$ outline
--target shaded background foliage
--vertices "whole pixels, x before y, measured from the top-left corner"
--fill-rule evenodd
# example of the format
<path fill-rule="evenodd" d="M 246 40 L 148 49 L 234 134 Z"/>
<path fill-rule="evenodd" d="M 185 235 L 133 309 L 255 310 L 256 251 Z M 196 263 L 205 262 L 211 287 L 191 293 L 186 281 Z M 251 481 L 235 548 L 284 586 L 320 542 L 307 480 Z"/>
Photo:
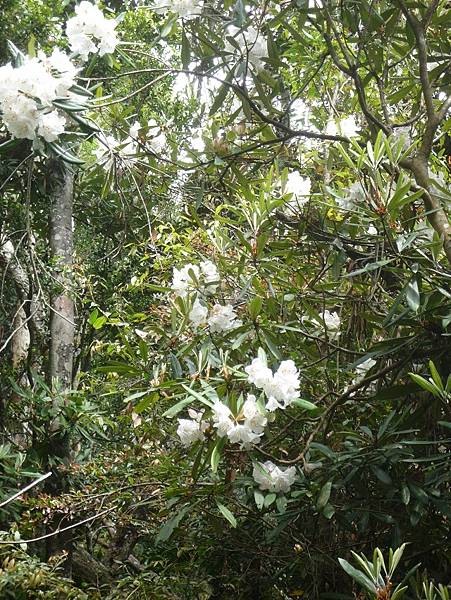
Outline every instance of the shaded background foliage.
<path fill-rule="evenodd" d="M 408 373 L 431 377 L 431 359 L 444 385 L 449 375 L 449 270 L 438 236 L 426 239 L 417 228 L 426 226 L 422 198 L 412 183 L 394 199 L 395 180 L 402 161 L 399 142 L 375 122 L 358 117 L 362 136 L 355 144 L 312 144 L 292 132 L 299 126 L 286 108 L 298 96 L 311 106 L 309 124 L 324 132 L 331 115 L 361 114 L 353 77 L 339 71 L 333 54 L 344 52 L 339 40 L 352 41 L 359 57 L 368 107 L 385 124 L 380 81 L 396 123 L 415 120 L 414 138 L 421 139 L 426 120 L 414 53 L 415 35 L 396 3 L 326 5 L 343 28 L 338 34 L 323 15 L 303 2 L 283 3 L 262 22 L 270 47 L 266 70 L 253 76 L 255 86 L 236 91 L 205 78 L 215 99 L 201 111 L 201 89 L 174 98 L 175 73 L 134 95 L 151 80 L 146 70 L 163 66 L 224 77 L 214 57 L 223 55 L 224 20 L 243 26 L 247 19 L 243 2 L 223 5 L 208 3 L 207 18 L 181 24 L 146 10 L 129 10 L 120 25 L 124 44 L 114 56 L 88 65 L 87 77 L 99 83 L 98 98 L 127 99 L 95 111 L 96 122 L 123 141 L 133 120 L 156 119 L 168 138 L 168 150 L 160 157 L 144 144 L 131 168 L 118 150 L 109 170 L 96 163 L 94 139 L 84 140 L 79 150 L 87 165 L 77 173 L 74 216 L 76 237 L 74 294 L 77 313 L 76 377 L 63 417 L 72 441 L 71 462 L 66 468 L 71 490 L 56 498 L 37 490 L 0 513 L 6 540 L 19 530 L 22 540 L 43 534 L 56 513 L 66 525 L 110 511 L 75 530 L 70 557 L 47 557 L 43 544 L 1 547 L 3 560 L 0 584 L 6 597 L 140 598 L 351 598 L 356 589 L 337 563 L 338 556 L 408 543 L 402 572 L 419 562 L 433 581 L 445 583 L 449 566 L 449 394 L 419 385 Z M 259 458 L 269 455 L 283 464 L 304 452 L 295 486 L 287 497 L 256 494 L 247 453 L 226 447 L 216 474 L 210 472 L 211 442 L 183 452 L 176 440 L 174 422 L 161 415 L 186 396 L 185 384 L 202 394 L 208 384 L 222 397 L 246 390 L 243 378 L 226 372 L 249 363 L 262 346 L 272 365 L 291 357 L 302 372 L 302 398 L 317 405 L 315 409 L 292 407 L 280 416 L 262 441 Z M 46 306 L 44 323 L 23 362 L 13 367 L 10 345 L 0 367 L 2 399 L 1 484 L 5 498 L 48 463 L 52 398 L 59 392 L 46 381 L 48 338 Z M 2 229 L 8 232 L 33 286 L 41 285 L 47 298 L 54 285 L 48 247 L 48 195 L 43 162 L 34 161 L 30 189 L 27 145 L 2 159 L 2 200 Z M 208 256 L 222 273 L 221 300 L 233 301 L 244 324 L 237 332 L 216 338 L 190 329 L 186 309 L 172 307 L 169 291 L 173 268 Z M 63 13 L 71 13 L 71 5 L 30 1 L 22 5 L 5 3 L 1 61 L 6 61 L 6 38 L 26 49 L 33 35 L 38 47 L 52 48 Z M 449 14 L 440 6 L 429 35 L 435 101 L 449 90 Z M 279 180 L 287 177 L 286 169 L 311 178 L 312 199 L 305 206 L 288 211 Z M 8 335 L 18 296 L 15 284 L 5 273 L 0 313 L 3 340 Z M 195 164 L 180 164 L 182 147 L 191 145 L 190 134 L 203 124 L 209 111 L 204 154 L 194 149 Z M 446 181 L 444 137 L 450 120 L 444 120 L 435 138 L 429 166 Z M 341 336 L 335 340 L 311 324 L 326 308 L 341 314 Z M 343 210 L 337 200 L 358 180 L 368 191 L 355 210 Z M 377 360 L 365 382 L 352 391 L 359 359 Z M 237 528 L 218 509 L 218 501 L 232 511 Z M 389 61 L 399 61 L 400 68 L 386 74 Z M 410 587 L 407 598 L 424 598 Z M 427 8 L 406 2 L 410 11 Z M 107 3 L 118 12 L 123 3 Z"/>

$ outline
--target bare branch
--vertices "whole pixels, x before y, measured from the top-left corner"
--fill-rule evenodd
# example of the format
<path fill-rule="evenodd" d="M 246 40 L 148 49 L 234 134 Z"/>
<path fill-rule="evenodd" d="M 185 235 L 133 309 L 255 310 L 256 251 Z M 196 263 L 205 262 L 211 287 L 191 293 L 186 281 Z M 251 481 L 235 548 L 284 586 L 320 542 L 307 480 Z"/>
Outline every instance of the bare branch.
<path fill-rule="evenodd" d="M 422 90 L 425 101 L 427 114 L 430 119 L 434 116 L 433 96 L 432 88 L 429 80 L 427 62 L 428 57 L 424 26 L 413 14 L 409 12 L 403 0 L 398 0 L 398 3 L 407 21 L 410 25 L 414 33 L 418 52 L 419 70 Z"/>
<path fill-rule="evenodd" d="M 37 479 L 22 489 L 6 500 L 0 503 L 0 508 L 8 504 L 16 499 L 37 485 L 51 476 L 53 472 L 48 472 Z"/>
<path fill-rule="evenodd" d="M 14 545 L 27 544 L 36 542 L 56 536 L 62 533 L 80 526 L 88 522 L 92 521 L 113 511 L 116 507 L 112 507 L 101 512 L 76 523 L 66 527 L 62 528 L 58 528 L 54 531 L 50 533 L 34 538 L 29 539 L 11 540 L 0 540 L 0 545 Z"/>

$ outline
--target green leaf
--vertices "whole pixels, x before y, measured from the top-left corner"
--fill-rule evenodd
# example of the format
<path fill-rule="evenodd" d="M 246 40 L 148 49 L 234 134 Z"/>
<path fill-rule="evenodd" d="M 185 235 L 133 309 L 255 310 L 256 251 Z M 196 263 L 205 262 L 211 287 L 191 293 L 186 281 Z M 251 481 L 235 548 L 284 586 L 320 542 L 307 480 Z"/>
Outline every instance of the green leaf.
<path fill-rule="evenodd" d="M 327 519 L 331 519 L 332 517 L 335 513 L 335 509 L 332 505 L 328 503 L 324 508 L 322 512 L 323 516 Z"/>
<path fill-rule="evenodd" d="M 265 498 L 262 492 L 258 489 L 254 490 L 254 499 L 257 507 L 260 511 L 263 508 L 264 504 Z"/>
<path fill-rule="evenodd" d="M 27 52 L 29 57 L 32 58 L 36 57 L 36 40 L 35 36 L 31 33 L 27 46 Z"/>
<path fill-rule="evenodd" d="M 410 500 L 410 491 L 407 485 L 403 484 L 401 488 L 401 496 L 402 502 L 406 505 L 408 505 Z"/>
<path fill-rule="evenodd" d="M 4 154 L 13 148 L 24 142 L 24 140 L 20 139 L 10 139 L 0 144 L 0 154 Z"/>
<path fill-rule="evenodd" d="M 276 506 L 279 513 L 284 513 L 286 510 L 287 504 L 287 500 L 285 496 L 278 496 L 276 502 Z"/>
<path fill-rule="evenodd" d="M 144 396 L 149 394 L 149 392 L 148 390 L 144 390 L 146 391 L 137 392 L 125 398 L 124 399 L 124 403 L 128 403 L 134 400 L 144 397 Z"/>
<path fill-rule="evenodd" d="M 92 327 L 97 330 L 101 329 L 105 324 L 107 321 L 107 317 L 105 316 L 101 316 L 97 318 L 96 319 L 92 324 Z"/>
<path fill-rule="evenodd" d="M 418 312 L 420 304 L 420 295 L 418 283 L 416 276 L 408 284 L 406 290 L 406 296 L 407 302 L 409 306 L 413 312 Z"/>
<path fill-rule="evenodd" d="M 343 277 L 354 277 L 354 276 L 370 272 L 377 270 L 386 265 L 394 261 L 392 259 L 385 259 L 371 263 L 370 263 L 363 268 L 355 270 L 348 274 Z"/>
<path fill-rule="evenodd" d="M 275 493 L 270 493 L 265 496 L 264 504 L 265 508 L 269 507 L 272 503 L 276 500 L 277 496 Z"/>
<path fill-rule="evenodd" d="M 181 56 L 182 64 L 183 68 L 186 69 L 188 68 L 190 61 L 191 50 L 189 41 L 186 35 L 185 29 L 183 27 L 182 34 Z"/>
<path fill-rule="evenodd" d="M 208 400 L 203 396 L 191 388 L 186 385 L 182 383 L 182 387 L 193 397 L 200 401 L 203 404 L 210 408 L 212 407 L 213 403 L 209 400 Z"/>
<path fill-rule="evenodd" d="M 245 23 L 247 18 L 246 13 L 245 5 L 243 0 L 236 0 L 233 11 L 233 19 L 232 24 L 241 29 Z"/>
<path fill-rule="evenodd" d="M 433 380 L 436 386 L 443 392 L 445 391 L 442 380 L 432 360 L 430 360 L 429 363 L 429 367 L 431 374 Z"/>
<path fill-rule="evenodd" d="M 60 157 L 66 162 L 72 164 L 80 165 L 84 164 L 84 161 L 78 158 L 73 154 L 65 148 L 55 142 L 49 142 L 48 145 L 53 151 L 56 155 Z"/>
<path fill-rule="evenodd" d="M 307 400 L 298 398 L 292 401 L 292 404 L 301 408 L 308 411 L 312 411 L 319 410 L 317 406 L 311 402 Z"/>
<path fill-rule="evenodd" d="M 228 74 L 224 82 L 220 87 L 216 95 L 210 110 L 209 116 L 212 116 L 220 109 L 226 98 L 230 89 L 230 85 L 228 85 L 232 79 L 235 70 L 231 70 Z"/>
<path fill-rule="evenodd" d="M 250 316 L 253 321 L 255 321 L 257 317 L 260 313 L 262 308 L 263 303 L 263 299 L 259 296 L 255 296 L 249 303 L 248 307 L 248 311 Z"/>
<path fill-rule="evenodd" d="M 175 378 L 181 378 L 183 374 L 183 370 L 181 365 L 180 362 L 175 354 L 171 352 L 169 355 L 169 359 L 170 357 L 172 371 Z"/>
<path fill-rule="evenodd" d="M 375 584 L 363 573 L 359 570 L 355 568 L 349 563 L 345 560 L 340 558 L 338 560 L 341 566 L 349 576 L 350 576 L 361 586 L 367 591 L 373 594 L 378 593 Z"/>
<path fill-rule="evenodd" d="M 88 321 L 88 322 L 91 326 L 95 322 L 98 317 L 98 310 L 96 307 L 90 314 Z"/>
<path fill-rule="evenodd" d="M 162 416 L 167 418 L 171 418 L 180 412 L 187 406 L 193 402 L 193 398 L 185 398 L 177 403 L 173 406 L 164 412 Z"/>
<path fill-rule="evenodd" d="M 178 526 L 191 507 L 189 506 L 185 506 L 175 515 L 166 522 L 160 529 L 155 539 L 156 544 L 166 541 L 171 537 L 174 531 Z"/>
<path fill-rule="evenodd" d="M 231 525 L 234 528 L 236 528 L 237 524 L 236 518 L 233 514 L 227 507 L 220 503 L 220 502 L 216 501 L 216 503 L 220 512 Z"/>
<path fill-rule="evenodd" d="M 371 469 L 376 476 L 383 484 L 387 485 L 391 485 L 392 481 L 391 478 L 387 472 L 376 466 L 371 466 Z"/>
<path fill-rule="evenodd" d="M 175 24 L 176 26 L 177 21 L 176 17 L 172 16 L 170 16 L 163 25 L 160 31 L 160 34 L 161 38 L 166 38 L 171 32 L 174 26 Z"/>
<path fill-rule="evenodd" d="M 429 392 L 436 397 L 440 395 L 439 391 L 434 384 L 428 381 L 421 376 L 417 374 L 413 373 L 409 373 L 409 375 L 413 381 L 419 385 L 422 388 Z"/>
<path fill-rule="evenodd" d="M 321 490 L 318 497 L 316 506 L 318 510 L 322 510 L 326 505 L 327 504 L 331 494 L 332 484 L 331 480 L 330 482 L 325 483 L 321 489 Z"/>
<path fill-rule="evenodd" d="M 218 439 L 213 448 L 210 459 L 211 468 L 213 473 L 216 473 L 217 471 L 221 456 L 221 452 L 226 442 L 226 437 Z"/>

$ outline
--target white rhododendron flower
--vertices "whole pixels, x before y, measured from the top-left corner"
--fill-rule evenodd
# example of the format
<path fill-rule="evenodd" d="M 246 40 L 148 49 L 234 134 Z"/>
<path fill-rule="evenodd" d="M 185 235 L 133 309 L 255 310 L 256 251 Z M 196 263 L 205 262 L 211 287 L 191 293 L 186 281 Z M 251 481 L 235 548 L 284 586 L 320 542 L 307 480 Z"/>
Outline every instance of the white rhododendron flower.
<path fill-rule="evenodd" d="M 237 316 L 232 305 L 228 304 L 225 305 L 215 304 L 211 310 L 208 319 L 208 323 L 211 332 L 223 332 L 232 330 L 242 325 L 242 321 L 237 319 Z"/>
<path fill-rule="evenodd" d="M 204 282 L 208 292 L 213 294 L 217 288 L 217 284 L 220 278 L 218 271 L 214 263 L 208 260 L 206 260 L 200 263 L 200 269 L 203 276 Z"/>
<path fill-rule="evenodd" d="M 167 144 L 166 136 L 159 126 L 155 119 L 150 119 L 147 124 L 148 132 L 146 140 L 146 145 L 150 147 L 156 154 L 160 154 L 165 148 Z"/>
<path fill-rule="evenodd" d="M 194 302 L 191 310 L 188 316 L 194 327 L 198 327 L 203 324 L 207 323 L 208 309 L 206 306 L 202 305 L 197 297 Z"/>
<path fill-rule="evenodd" d="M 69 98 L 76 96 L 70 89 L 74 86 L 78 70 L 72 63 L 68 56 L 56 48 L 48 58 L 41 51 L 37 57 L 31 58 L 24 56 L 21 65 L 15 68 L 10 64 L 0 67 L 0 111 L 4 124 L 13 137 L 20 139 L 28 139 L 33 141 L 39 136 L 48 142 L 54 142 L 64 131 L 65 119 L 52 105 L 54 100 Z"/>
<path fill-rule="evenodd" d="M 94 150 L 94 154 L 96 157 L 99 164 L 107 171 L 111 169 L 114 163 L 115 153 L 117 153 L 120 142 L 111 135 L 105 135 L 99 134 L 98 138 L 99 146 Z"/>
<path fill-rule="evenodd" d="M 171 289 L 175 292 L 176 296 L 182 297 L 186 297 L 190 292 L 197 291 L 204 294 L 211 294 L 216 291 L 220 278 L 217 268 L 210 260 L 202 261 L 199 266 L 189 263 L 180 269 L 174 268 Z"/>
<path fill-rule="evenodd" d="M 231 443 L 240 443 L 242 448 L 248 448 L 258 442 L 261 436 L 262 435 L 255 432 L 245 423 L 234 423 L 227 433 L 228 438 Z"/>
<path fill-rule="evenodd" d="M 114 19 L 107 19 L 99 8 L 94 4 L 88 1 L 84 0 L 75 8 L 75 16 L 69 19 L 66 24 L 66 32 L 72 52 L 80 56 L 83 60 L 87 60 L 90 53 L 94 53 L 98 52 L 100 56 L 114 52 L 118 42 L 117 35 L 115 29 L 117 24 Z"/>
<path fill-rule="evenodd" d="M 177 429 L 177 434 L 180 438 L 181 442 L 184 446 L 188 447 L 197 441 L 201 441 L 205 439 L 204 433 L 209 426 L 207 421 L 202 420 L 203 412 L 197 412 L 191 409 L 188 412 L 191 419 L 178 419 L 179 425 Z"/>
<path fill-rule="evenodd" d="M 155 12 L 164 14 L 168 12 L 174 13 L 179 17 L 188 20 L 196 18 L 201 14 L 204 2 L 201 0 L 156 0 L 152 8 Z"/>
<path fill-rule="evenodd" d="M 358 126 L 354 117 L 355 116 L 349 116 L 339 122 L 338 126 L 340 131 L 343 136 L 348 137 L 355 137 L 358 133 Z"/>
<path fill-rule="evenodd" d="M 212 408 L 213 414 L 214 426 L 217 430 L 218 435 L 222 437 L 226 436 L 228 432 L 234 425 L 234 421 L 230 409 L 223 403 L 218 400 L 216 400 Z"/>
<path fill-rule="evenodd" d="M 195 289 L 195 280 L 199 281 L 200 275 L 200 270 L 198 266 L 191 263 L 189 263 L 180 269 L 173 268 L 173 278 L 171 286 L 171 289 L 175 292 L 176 296 L 185 297 L 191 290 Z"/>
<path fill-rule="evenodd" d="M 253 470 L 253 477 L 261 490 L 266 490 L 277 493 L 280 492 L 287 493 L 295 481 L 296 477 L 296 467 L 280 468 L 270 461 L 267 461 L 263 463 L 255 463 Z"/>
<path fill-rule="evenodd" d="M 347 194 L 346 196 L 342 198 L 336 197 L 335 199 L 338 205 L 342 210 L 347 211 L 355 210 L 360 205 L 365 204 L 366 193 L 364 188 L 360 182 L 355 182 L 346 190 Z"/>
<path fill-rule="evenodd" d="M 251 365 L 245 367 L 245 371 L 248 375 L 248 381 L 253 384 L 260 389 L 264 389 L 264 387 L 272 382 L 273 375 L 271 369 L 269 369 L 264 361 L 259 357 L 253 359 Z"/>
<path fill-rule="evenodd" d="M 76 94 L 70 94 L 69 91 L 74 84 L 78 73 L 80 69 L 72 62 L 69 56 L 58 48 L 55 48 L 50 56 L 47 57 L 41 50 L 38 54 L 39 59 L 48 71 L 52 72 L 56 80 L 55 83 L 55 96 L 63 98 L 68 96 L 76 96 Z"/>
<path fill-rule="evenodd" d="M 271 412 L 279 408 L 285 409 L 300 395 L 299 390 L 300 383 L 298 370 L 292 360 L 282 361 L 277 371 L 273 374 L 262 359 L 259 357 L 254 359 L 251 364 L 245 368 L 249 382 L 254 384 L 258 388 L 263 390 L 268 399 L 266 409 Z"/>
<path fill-rule="evenodd" d="M 39 118 L 37 131 L 39 136 L 43 137 L 48 142 L 56 141 L 64 131 L 66 119 L 56 111 L 52 111 L 48 113 L 41 114 Z"/>
<path fill-rule="evenodd" d="M 258 407 L 256 397 L 253 395 L 249 394 L 242 408 L 242 413 L 245 418 L 245 424 L 253 431 L 257 434 L 262 434 L 267 423 L 267 418 L 261 411 Z"/>
<path fill-rule="evenodd" d="M 263 59 L 268 58 L 267 42 L 263 35 L 255 28 L 251 26 L 246 29 L 242 30 L 234 26 L 227 27 L 226 35 L 235 39 L 240 49 L 240 52 L 244 59 L 257 70 L 263 70 L 265 66 Z M 224 48 L 226 52 L 234 54 L 237 50 L 236 46 L 227 40 Z"/>
<path fill-rule="evenodd" d="M 356 379 L 355 377 L 354 383 L 356 383 L 360 381 L 365 378 L 368 371 L 372 369 L 372 368 L 376 363 L 377 361 L 371 358 L 370 358 L 357 365 L 355 369 L 356 375 Z"/>
<path fill-rule="evenodd" d="M 311 188 L 311 182 L 309 178 L 302 177 L 299 172 L 295 171 L 289 174 L 285 185 L 284 193 L 292 194 L 292 197 L 285 206 L 285 208 L 291 211 L 304 206 L 308 202 Z"/>
<path fill-rule="evenodd" d="M 257 405 L 255 396 L 249 394 L 238 417 L 234 417 L 229 408 L 223 403 L 219 401 L 215 402 L 212 408 L 214 425 L 220 438 L 227 436 L 231 443 L 240 443 L 242 448 L 249 448 L 258 442 L 263 434 L 267 423 L 267 419 Z"/>
<path fill-rule="evenodd" d="M 332 340 L 337 338 L 340 334 L 339 330 L 341 322 L 339 315 L 335 312 L 331 312 L 326 309 L 323 314 L 323 322 L 314 321 L 317 325 L 324 326 L 328 333 L 328 335 Z"/>
<path fill-rule="evenodd" d="M 272 383 L 265 390 L 265 392 L 269 398 L 268 402 L 270 407 L 267 405 L 268 410 L 274 410 L 275 402 L 277 402 L 278 407 L 285 408 L 291 404 L 293 400 L 297 399 L 299 396 L 299 373 L 293 361 L 291 360 L 281 362 L 279 367 L 273 377 Z"/>
<path fill-rule="evenodd" d="M 2 118 L 5 125 L 13 137 L 20 139 L 25 139 L 34 140 L 36 137 L 36 129 L 39 119 L 39 114 L 36 102 L 30 98 L 23 95 L 18 95 L 13 98 L 5 98 L 1 106 L 2 112 Z"/>

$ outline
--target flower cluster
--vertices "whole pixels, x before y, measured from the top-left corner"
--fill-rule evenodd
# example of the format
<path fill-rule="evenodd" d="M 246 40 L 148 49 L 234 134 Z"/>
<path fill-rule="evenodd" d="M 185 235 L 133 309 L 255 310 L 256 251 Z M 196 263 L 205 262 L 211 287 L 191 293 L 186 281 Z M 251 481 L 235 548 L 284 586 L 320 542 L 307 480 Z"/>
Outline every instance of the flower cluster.
<path fill-rule="evenodd" d="M 15 68 L 10 63 L 0 68 L 0 109 L 3 121 L 8 130 L 14 138 L 34 140 L 39 136 L 48 142 L 53 142 L 64 132 L 65 118 L 52 104 L 54 100 L 69 98 L 75 96 L 70 90 L 74 84 L 77 73 L 77 69 L 68 56 L 58 49 L 54 49 L 51 55 L 47 57 L 42 52 L 35 58 L 23 57 L 21 65 Z"/>
<path fill-rule="evenodd" d="M 346 191 L 345 189 L 346 195 L 345 197 L 336 197 L 336 201 L 338 205 L 342 210 L 347 211 L 351 211 L 356 209 L 360 205 L 365 202 L 366 194 L 365 190 L 363 186 L 360 182 L 354 182 Z"/>
<path fill-rule="evenodd" d="M 219 274 L 215 265 L 210 260 L 206 260 L 197 265 L 189 263 L 180 269 L 173 268 L 173 278 L 171 288 L 174 292 L 176 296 L 183 298 L 187 297 L 189 293 L 197 291 L 204 294 L 212 294 L 216 291 L 219 280 Z"/>
<path fill-rule="evenodd" d="M 235 311 L 232 305 L 229 304 L 223 305 L 216 303 L 211 310 L 207 322 L 211 332 L 224 332 L 232 330 L 242 325 L 242 321 L 238 319 Z"/>
<path fill-rule="evenodd" d="M 292 195 L 291 199 L 285 206 L 289 209 L 295 209 L 303 206 L 308 202 L 311 188 L 311 182 L 309 178 L 302 177 L 299 172 L 293 171 L 288 175 L 284 190 L 285 193 Z"/>
<path fill-rule="evenodd" d="M 351 115 L 339 121 L 338 122 L 338 126 L 335 121 L 331 120 L 327 123 L 326 129 L 326 133 L 330 135 L 335 135 L 339 134 L 349 138 L 354 137 L 358 135 L 358 126 L 354 116 Z"/>
<path fill-rule="evenodd" d="M 216 267 L 211 261 L 206 260 L 198 265 L 190 263 L 180 269 L 174 268 L 171 288 L 179 298 L 187 298 L 190 293 L 196 293 L 191 309 L 188 315 L 190 321 L 195 328 L 208 323 L 211 332 L 224 332 L 232 330 L 242 325 L 242 321 L 238 319 L 235 310 L 231 304 L 222 305 L 216 302 L 209 313 L 204 297 L 215 293 L 219 283 L 220 277 Z"/>
<path fill-rule="evenodd" d="M 188 413 L 191 419 L 178 419 L 178 424 L 177 433 L 180 438 L 182 444 L 187 447 L 198 441 L 202 441 L 205 437 L 204 433 L 208 429 L 209 425 L 208 421 L 202 420 L 203 413 L 189 408 Z"/>
<path fill-rule="evenodd" d="M 358 364 L 355 368 L 355 376 L 351 382 L 351 387 L 361 383 L 366 377 L 368 372 L 376 365 L 377 361 L 369 357 L 368 359 Z M 374 381 L 366 385 L 366 389 L 370 392 L 375 392 L 376 388 L 375 382 Z M 355 392 L 351 392 L 351 397 L 355 395 Z"/>
<path fill-rule="evenodd" d="M 94 53 L 98 52 L 100 56 L 114 52 L 118 42 L 117 35 L 115 29 L 117 24 L 114 19 L 107 19 L 96 5 L 86 0 L 83 0 L 79 5 L 75 7 L 75 16 L 69 19 L 66 24 L 66 32 L 72 52 L 80 56 L 82 60 L 87 60 L 90 53 Z"/>
<path fill-rule="evenodd" d="M 122 142 L 109 135 L 99 135 L 97 140 L 101 143 L 94 152 L 98 162 L 105 170 L 109 171 L 114 163 L 114 155 L 119 156 L 123 162 L 130 164 L 136 163 L 136 155 L 139 150 L 140 139 L 142 140 L 146 131 L 145 140 L 145 144 L 151 148 L 154 152 L 161 152 L 166 144 L 166 137 L 154 119 L 150 119 L 146 127 L 141 127 L 141 124 L 137 121 L 132 124 L 129 129 L 129 134 Z"/>
<path fill-rule="evenodd" d="M 270 461 L 267 461 L 263 463 L 255 463 L 253 470 L 253 477 L 261 490 L 266 490 L 277 493 L 281 492 L 285 493 L 289 491 L 296 478 L 296 467 L 289 467 L 284 469 L 280 468 Z"/>
<path fill-rule="evenodd" d="M 203 6 L 203 0 L 157 0 L 153 6 L 155 12 L 164 14 L 168 12 L 175 14 L 180 18 L 184 18 L 186 20 L 190 20 L 196 18 L 201 14 Z"/>
<path fill-rule="evenodd" d="M 340 330 L 341 321 L 339 315 L 335 312 L 331 312 L 326 309 L 322 316 L 322 322 L 315 320 L 312 322 L 318 327 L 325 328 L 327 332 L 328 336 L 331 340 L 335 340 L 339 337 L 340 333 L 339 328 Z"/>
<path fill-rule="evenodd" d="M 219 437 L 227 437 L 231 443 L 239 443 L 242 448 L 249 448 L 258 442 L 263 434 L 267 421 L 264 411 L 259 408 L 255 396 L 249 394 L 238 415 L 234 416 L 228 405 L 218 400 L 212 405 L 212 416 L 213 426 L 216 430 Z M 177 433 L 183 445 L 187 447 L 198 441 L 203 441 L 205 437 L 205 432 L 210 426 L 208 421 L 202 420 L 203 414 L 189 409 L 190 419 L 178 419 Z"/>
<path fill-rule="evenodd" d="M 238 28 L 234 26 L 230 26 L 227 31 L 227 36 L 234 39 L 234 43 L 227 40 L 224 48 L 227 53 L 234 54 L 239 46 L 239 51 L 245 60 L 258 71 L 264 70 L 264 59 L 268 58 L 268 52 L 266 39 L 260 33 L 257 29 L 251 26 L 244 30 Z"/>
<path fill-rule="evenodd" d="M 299 398 L 299 373 L 293 361 L 291 360 L 282 361 L 278 369 L 274 374 L 267 366 L 265 360 L 258 356 L 244 369 L 248 375 L 248 381 L 253 384 L 258 388 L 263 390 L 268 399 L 266 405 L 266 409 L 271 412 L 279 408 L 286 409 L 295 399 Z"/>
<path fill-rule="evenodd" d="M 206 323 L 208 315 L 208 308 L 200 302 L 197 296 L 189 313 L 188 317 L 194 327 L 196 328 Z"/>
<path fill-rule="evenodd" d="M 219 437 L 227 436 L 231 443 L 240 443 L 242 448 L 249 448 L 258 442 L 263 433 L 268 420 L 258 405 L 255 395 L 248 395 L 239 414 L 235 418 L 229 407 L 217 400 L 212 407 L 214 426 L 216 429 Z"/>

